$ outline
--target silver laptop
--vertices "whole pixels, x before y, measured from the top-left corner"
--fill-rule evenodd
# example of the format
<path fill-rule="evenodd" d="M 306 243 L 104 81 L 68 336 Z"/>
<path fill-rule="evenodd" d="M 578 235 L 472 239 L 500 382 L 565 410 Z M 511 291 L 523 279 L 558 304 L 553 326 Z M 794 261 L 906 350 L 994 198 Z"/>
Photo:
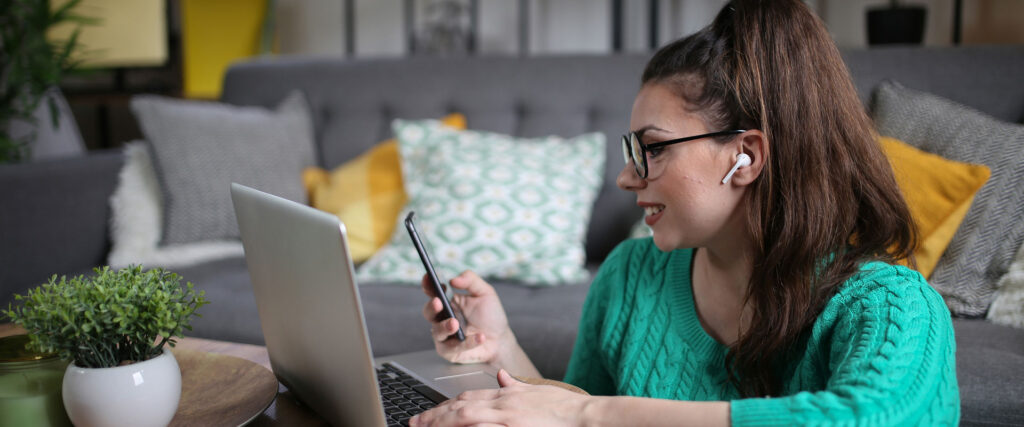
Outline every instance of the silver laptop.
<path fill-rule="evenodd" d="M 406 418 L 469 389 L 497 388 L 496 369 L 487 365 L 457 365 L 447 362 L 431 350 L 373 359 L 344 227 L 336 216 L 238 184 L 232 184 L 231 193 L 271 366 L 277 378 L 307 405 L 333 425 L 354 426 L 376 426 L 397 425 Z M 396 310 L 419 310 L 419 307 L 395 307 Z M 427 325 L 411 325 L 427 332 Z M 421 293 L 420 289 L 410 287 L 409 292 Z"/>

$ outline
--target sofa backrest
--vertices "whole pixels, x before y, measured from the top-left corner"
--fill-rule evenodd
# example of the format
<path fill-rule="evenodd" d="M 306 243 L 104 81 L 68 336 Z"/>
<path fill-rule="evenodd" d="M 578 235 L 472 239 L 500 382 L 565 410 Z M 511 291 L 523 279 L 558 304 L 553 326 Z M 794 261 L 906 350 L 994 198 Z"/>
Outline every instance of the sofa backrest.
<path fill-rule="evenodd" d="M 862 101 L 867 105 L 872 91 L 881 81 L 889 79 L 897 81 L 907 87 L 934 94 L 972 107 L 999 120 L 1018 123 L 1024 121 L 1024 45 L 1007 45 L 1003 46 L 929 47 L 899 47 L 846 50 L 842 52 L 845 62 L 850 70 Z"/>
<path fill-rule="evenodd" d="M 441 59 L 418 57 L 402 59 L 346 60 L 266 60 L 235 65 L 226 75 L 223 100 L 235 104 L 273 106 L 292 88 L 302 89 L 312 104 L 321 164 L 330 168 L 356 156 L 378 142 L 391 137 L 390 123 L 393 118 L 439 118 L 448 112 L 465 113 L 470 128 L 527 137 L 558 135 L 567 137 L 591 131 L 602 131 L 608 136 L 606 181 L 595 206 L 612 207 L 593 216 L 587 238 L 588 259 L 600 259 L 628 234 L 628 223 L 641 215 L 633 196 L 615 188 L 614 178 L 623 165 L 619 137 L 627 128 L 632 103 L 639 86 L 639 76 L 646 59 L 645 55 L 615 56 L 529 57 L 484 57 Z"/>
<path fill-rule="evenodd" d="M 304 90 L 312 106 L 321 165 L 330 168 L 349 160 L 378 142 L 391 137 L 390 120 L 397 118 L 438 118 L 453 111 L 466 114 L 469 128 L 529 137 L 550 135 L 571 136 L 590 131 L 603 131 L 608 138 L 605 183 L 596 203 L 587 238 L 588 259 L 600 261 L 616 244 L 628 235 L 631 224 L 642 215 L 632 195 L 616 188 L 614 179 L 623 166 L 619 138 L 628 128 L 630 110 L 648 54 L 627 54 L 623 55 L 572 56 L 358 59 L 267 58 L 236 64 L 226 73 L 222 100 L 231 104 L 273 107 L 292 89 Z M 972 106 L 1001 120 L 1018 121 L 1024 118 L 1024 46 L 995 47 L 917 48 L 908 47 L 850 50 L 842 52 L 866 106 L 872 89 L 886 78 Z"/>

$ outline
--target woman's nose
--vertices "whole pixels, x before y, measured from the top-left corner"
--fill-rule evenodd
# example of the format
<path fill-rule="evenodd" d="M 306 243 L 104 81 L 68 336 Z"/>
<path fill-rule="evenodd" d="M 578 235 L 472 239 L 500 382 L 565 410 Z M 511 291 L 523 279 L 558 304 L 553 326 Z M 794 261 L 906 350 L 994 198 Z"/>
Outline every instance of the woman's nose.
<path fill-rule="evenodd" d="M 617 186 L 622 189 L 628 191 L 634 191 L 646 187 L 646 180 L 640 179 L 635 169 L 628 161 L 623 167 L 616 179 Z"/>

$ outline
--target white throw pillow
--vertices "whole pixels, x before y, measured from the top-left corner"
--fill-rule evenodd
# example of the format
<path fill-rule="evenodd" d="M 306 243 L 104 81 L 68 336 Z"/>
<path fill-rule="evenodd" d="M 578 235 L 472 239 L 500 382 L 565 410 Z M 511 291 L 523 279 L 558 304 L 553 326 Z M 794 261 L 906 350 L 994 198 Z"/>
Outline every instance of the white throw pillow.
<path fill-rule="evenodd" d="M 1024 243 L 1015 255 L 1015 261 L 1011 264 L 1008 272 L 998 281 L 995 299 L 990 307 L 987 318 L 994 323 L 1024 329 Z"/>
<path fill-rule="evenodd" d="M 434 120 L 418 121 L 395 120 L 393 128 L 399 141 L 403 178 L 409 201 L 399 217 L 402 221 L 409 211 L 415 211 L 420 234 L 431 246 L 431 255 L 436 267 L 446 278 L 469 268 L 484 277 L 513 280 L 533 285 L 576 284 L 586 279 L 584 240 L 593 204 L 602 183 L 605 157 L 605 139 L 602 133 L 591 133 L 568 139 L 554 137 L 526 139 L 486 132 L 454 130 Z M 418 284 L 424 270 L 404 226 L 396 226 L 390 241 L 358 269 L 359 280 Z"/>
<path fill-rule="evenodd" d="M 125 163 L 119 175 L 118 184 L 110 200 L 112 249 L 108 257 L 108 263 L 113 268 L 120 268 L 135 264 L 150 267 L 180 267 L 220 258 L 243 255 L 241 242 L 234 240 L 208 241 L 159 247 L 158 243 L 162 234 L 162 200 L 159 185 L 146 142 L 134 141 L 125 147 Z"/>

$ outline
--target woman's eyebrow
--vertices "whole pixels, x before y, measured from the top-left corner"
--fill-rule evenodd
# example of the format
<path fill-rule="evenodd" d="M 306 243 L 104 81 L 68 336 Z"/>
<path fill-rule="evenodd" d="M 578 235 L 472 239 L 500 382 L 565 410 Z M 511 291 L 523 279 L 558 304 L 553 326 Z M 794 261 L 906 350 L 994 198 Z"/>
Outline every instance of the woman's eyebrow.
<path fill-rule="evenodd" d="M 651 124 L 649 124 L 637 129 L 632 131 L 634 133 L 639 137 L 643 136 L 645 132 L 650 131 L 660 132 L 665 133 L 669 133 L 670 131 L 663 129 Z"/>

